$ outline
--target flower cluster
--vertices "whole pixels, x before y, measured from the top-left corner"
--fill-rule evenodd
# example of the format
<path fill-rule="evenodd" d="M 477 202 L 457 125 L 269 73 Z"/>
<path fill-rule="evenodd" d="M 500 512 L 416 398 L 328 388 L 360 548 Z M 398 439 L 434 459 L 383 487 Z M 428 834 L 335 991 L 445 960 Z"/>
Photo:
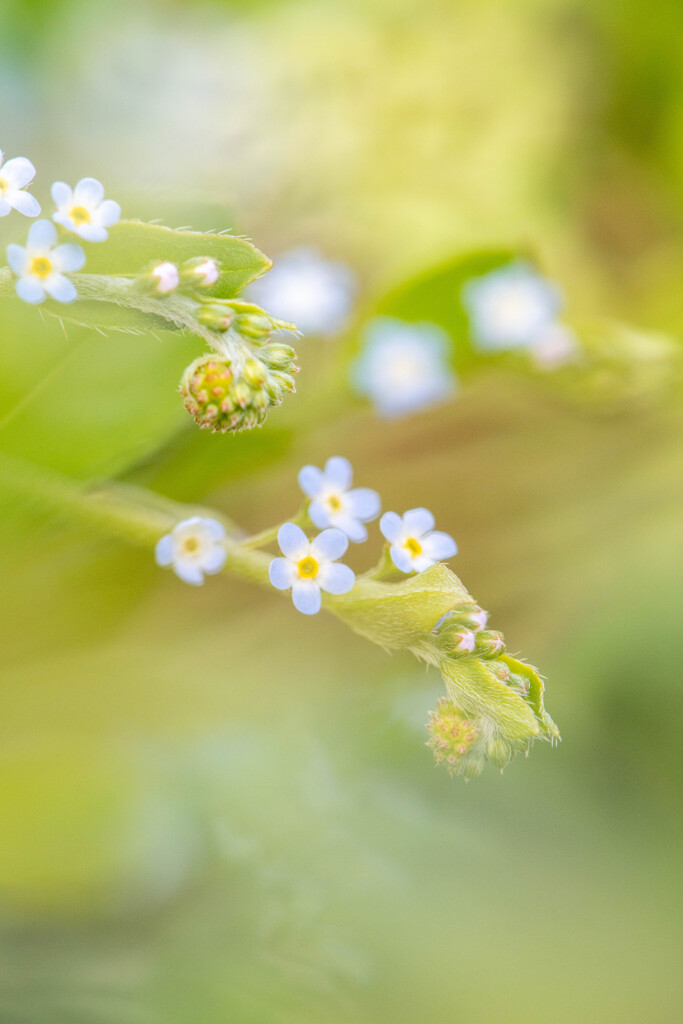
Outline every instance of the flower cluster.
<path fill-rule="evenodd" d="M 469 318 L 471 333 L 476 346 L 485 354 L 520 348 L 528 349 L 540 369 L 552 369 L 576 358 L 578 343 L 572 331 L 558 322 L 557 317 L 563 306 L 563 297 L 558 287 L 540 275 L 527 262 L 517 261 L 468 281 L 462 290 L 462 301 Z"/>
<path fill-rule="evenodd" d="M 76 287 L 67 275 L 83 268 L 86 254 L 78 244 L 57 244 L 58 238 L 56 230 L 50 221 L 42 220 L 31 226 L 25 246 L 10 244 L 7 248 L 7 260 L 16 278 L 16 294 L 29 304 L 39 304 L 49 297 L 61 303 L 72 303 L 77 297 Z M 56 208 L 51 220 L 69 232 L 88 242 L 102 242 L 108 239 L 108 228 L 120 221 L 121 209 L 118 203 L 104 198 L 104 186 L 95 178 L 83 178 L 73 189 L 64 182 L 54 182 L 51 192 Z M 4 162 L 0 151 L 0 216 L 6 216 L 13 208 L 26 216 L 35 217 L 41 213 L 40 204 L 24 190 L 35 177 L 35 166 L 22 156 Z"/>

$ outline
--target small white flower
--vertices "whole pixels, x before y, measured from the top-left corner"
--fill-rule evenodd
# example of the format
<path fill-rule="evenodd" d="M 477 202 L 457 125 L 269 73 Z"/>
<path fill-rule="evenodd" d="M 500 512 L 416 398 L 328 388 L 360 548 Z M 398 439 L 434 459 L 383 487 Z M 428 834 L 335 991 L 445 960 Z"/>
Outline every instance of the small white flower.
<path fill-rule="evenodd" d="M 468 315 L 473 339 L 478 348 L 486 353 L 531 345 L 551 326 L 563 304 L 561 292 L 557 286 L 535 272 L 534 268 L 523 262 L 516 262 L 469 281 L 463 287 L 462 300 Z"/>
<path fill-rule="evenodd" d="M 37 217 L 41 211 L 40 205 L 36 199 L 24 190 L 31 183 L 36 173 L 35 168 L 31 161 L 22 157 L 13 158 L 3 163 L 3 155 L 0 150 L 0 217 L 6 216 L 14 209 L 28 217 Z"/>
<path fill-rule="evenodd" d="M 332 334 L 343 328 L 350 314 L 356 289 L 354 273 L 344 263 L 323 259 L 315 249 L 301 247 L 287 252 L 277 259 L 272 270 L 250 286 L 249 293 L 252 299 L 276 318 L 292 322 L 305 334 Z"/>
<path fill-rule="evenodd" d="M 456 392 L 456 378 L 448 361 L 452 347 L 451 338 L 436 325 L 425 323 L 409 323 L 386 317 L 377 317 L 366 331 L 363 349 L 353 368 L 352 379 L 358 392 L 369 397 L 380 414 L 389 417 L 401 416 L 444 400 Z"/>
<path fill-rule="evenodd" d="M 391 558 L 398 569 L 404 572 L 421 572 L 438 562 L 451 557 L 457 553 L 457 546 L 453 538 L 448 534 L 434 530 L 434 515 L 424 507 L 407 511 L 402 517 L 394 512 L 385 512 L 380 521 L 380 529 L 385 538 L 389 541 Z"/>
<path fill-rule="evenodd" d="M 581 353 L 580 345 L 577 337 L 572 329 L 560 323 L 555 323 L 533 343 L 530 351 L 534 363 L 539 370 L 551 371 L 572 363 L 579 361 Z"/>
<path fill-rule="evenodd" d="M 223 525 L 216 519 L 194 516 L 178 523 L 169 534 L 163 536 L 156 545 L 155 556 L 157 564 L 163 567 L 172 566 L 175 573 L 184 581 L 193 585 L 201 585 L 204 581 L 204 574 L 214 574 L 220 571 L 226 561 L 227 553 L 223 543 L 226 535 Z"/>
<path fill-rule="evenodd" d="M 41 220 L 34 223 L 29 230 L 26 247 L 14 244 L 7 245 L 7 257 L 9 265 L 17 277 L 16 290 L 19 297 L 30 304 L 40 304 L 48 296 L 60 302 L 69 303 L 77 299 L 77 292 L 73 283 L 65 274 L 80 270 L 85 262 L 85 254 L 78 244 L 64 244 L 56 246 L 57 232 L 51 221 Z"/>
<path fill-rule="evenodd" d="M 95 178 L 84 178 L 78 182 L 74 189 L 64 182 L 55 182 L 52 187 L 51 194 L 57 206 L 57 212 L 53 214 L 53 220 L 69 231 L 76 234 L 88 242 L 102 242 L 108 239 L 108 228 L 116 224 L 120 219 L 121 209 L 118 203 L 110 199 L 104 200 L 104 186 Z"/>
<path fill-rule="evenodd" d="M 312 465 L 304 466 L 297 477 L 302 490 L 311 500 L 308 510 L 309 517 L 318 528 L 334 527 L 342 531 L 351 541 L 360 542 L 367 540 L 367 530 L 363 524 L 376 518 L 380 511 L 381 505 L 379 493 L 367 488 L 350 489 L 353 470 L 349 461 L 341 457 L 332 457 L 327 460 L 324 471 Z"/>
<path fill-rule="evenodd" d="M 485 629 L 488 622 L 488 612 L 478 607 L 477 610 L 469 613 L 470 620 L 475 631 Z"/>
<path fill-rule="evenodd" d="M 348 539 L 339 529 L 326 529 L 310 542 L 300 527 L 292 523 L 285 523 L 278 532 L 278 542 L 284 557 L 275 558 L 270 564 L 269 573 L 270 580 L 274 587 L 281 590 L 292 590 L 293 603 L 300 612 L 309 615 L 317 614 L 321 607 L 321 590 L 334 594 L 345 594 L 351 590 L 355 581 L 355 575 L 349 567 L 335 562 L 347 551 Z"/>
<path fill-rule="evenodd" d="M 163 295 L 173 292 L 178 287 L 179 281 L 179 273 L 177 265 L 171 262 L 165 261 L 157 264 L 151 271 L 152 277 L 156 279 L 156 293 Z"/>

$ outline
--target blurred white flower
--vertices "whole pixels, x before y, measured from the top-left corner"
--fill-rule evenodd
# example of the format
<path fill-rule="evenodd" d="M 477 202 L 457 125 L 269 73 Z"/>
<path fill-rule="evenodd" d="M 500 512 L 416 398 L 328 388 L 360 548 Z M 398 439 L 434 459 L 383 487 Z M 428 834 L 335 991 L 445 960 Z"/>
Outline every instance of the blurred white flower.
<path fill-rule="evenodd" d="M 95 178 L 84 178 L 78 182 L 73 190 L 65 182 L 55 182 L 52 186 L 51 193 L 57 209 L 52 218 L 58 224 L 89 242 L 102 242 L 108 239 L 108 228 L 116 224 L 120 219 L 121 209 L 118 203 L 110 199 L 104 200 L 104 186 Z"/>
<path fill-rule="evenodd" d="M 512 348 L 529 346 L 550 328 L 563 304 L 561 292 L 555 284 L 542 277 L 528 264 L 518 261 L 467 282 L 462 289 L 462 301 L 468 315 L 473 339 L 477 347 L 483 352 L 495 352 Z"/>
<path fill-rule="evenodd" d="M 0 150 L 0 217 L 6 216 L 14 209 L 28 217 L 37 217 L 41 211 L 40 205 L 36 199 L 24 190 L 35 177 L 36 171 L 31 161 L 23 157 L 12 158 L 3 163 L 3 154 Z"/>
<path fill-rule="evenodd" d="M 401 416 L 444 400 L 456 393 L 457 379 L 449 363 L 452 342 L 447 333 L 435 325 L 427 323 L 409 323 L 389 317 L 377 317 L 366 329 L 363 348 L 353 367 L 352 379 L 357 391 L 370 398 L 379 414 L 390 417 Z"/>
<path fill-rule="evenodd" d="M 293 523 L 285 523 L 278 532 L 278 542 L 284 557 L 275 558 L 270 564 L 269 573 L 270 580 L 274 587 L 281 590 L 291 589 L 294 606 L 303 614 L 314 615 L 321 609 L 321 590 L 334 594 L 344 594 L 352 590 L 356 577 L 350 568 L 335 561 L 344 554 L 348 546 L 347 536 L 338 529 L 326 529 L 310 542 L 304 532 Z"/>
<path fill-rule="evenodd" d="M 581 348 L 577 336 L 573 330 L 565 325 L 557 323 L 550 326 L 532 345 L 530 351 L 534 363 L 540 370 L 551 371 L 579 360 L 581 353 Z"/>
<path fill-rule="evenodd" d="M 324 471 L 311 465 L 304 466 L 297 477 L 303 491 L 311 500 L 308 510 L 309 517 L 318 528 L 334 527 L 340 530 L 352 541 L 361 542 L 367 540 L 367 530 L 363 524 L 376 518 L 381 508 L 380 496 L 376 491 L 366 488 L 351 488 L 353 470 L 349 461 L 341 457 L 332 457 L 326 461 Z"/>
<path fill-rule="evenodd" d="M 315 249 L 301 247 L 285 253 L 274 261 L 273 268 L 250 286 L 249 296 L 276 318 L 294 323 L 303 334 L 319 335 L 335 333 L 345 325 L 351 310 L 356 288 L 355 277 L 351 269 L 343 263 L 324 259 Z"/>
<path fill-rule="evenodd" d="M 402 517 L 394 512 L 385 512 L 380 521 L 380 530 L 390 544 L 390 552 L 392 560 L 398 569 L 404 572 L 421 572 L 438 562 L 451 557 L 457 553 L 457 544 L 451 536 L 433 529 L 435 522 L 433 514 L 428 509 L 418 508 L 406 512 Z"/>
<path fill-rule="evenodd" d="M 179 578 L 192 585 L 202 585 L 204 581 L 204 574 L 214 574 L 220 571 L 226 561 L 227 553 L 223 543 L 227 534 L 223 526 L 218 520 L 205 517 L 194 516 L 178 523 L 171 532 L 160 539 L 155 548 L 155 559 L 158 565 L 165 567 L 171 566 Z"/>
<path fill-rule="evenodd" d="M 57 232 L 51 221 L 39 220 L 33 224 L 29 230 L 26 247 L 15 244 L 7 245 L 7 259 L 12 270 L 17 277 L 16 290 L 19 297 L 30 304 L 40 304 L 49 296 L 59 302 L 68 303 L 77 299 L 77 291 L 73 283 L 65 274 L 80 270 L 85 262 L 85 254 L 78 244 L 64 244 L 56 246 Z"/>

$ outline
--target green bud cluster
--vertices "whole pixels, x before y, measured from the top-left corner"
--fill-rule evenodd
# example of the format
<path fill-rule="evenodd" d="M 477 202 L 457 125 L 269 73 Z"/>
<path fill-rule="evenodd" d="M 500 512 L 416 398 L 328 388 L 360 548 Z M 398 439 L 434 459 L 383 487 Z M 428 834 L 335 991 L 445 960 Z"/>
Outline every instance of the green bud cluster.
<path fill-rule="evenodd" d="M 426 744 L 433 750 L 436 763 L 445 765 L 450 774 L 464 774 L 468 777 L 478 774 L 481 769 L 480 765 L 481 757 L 473 751 L 479 746 L 480 731 L 448 697 L 442 697 L 438 703 L 437 710 L 430 711 L 427 727 L 430 737 Z"/>
<path fill-rule="evenodd" d="M 198 358 L 185 370 L 180 385 L 185 407 L 201 428 L 223 433 L 247 430 L 263 424 L 270 408 L 280 404 L 285 393 L 295 391 L 294 374 L 297 369 L 294 363 L 294 350 L 286 346 L 275 346 L 271 359 L 270 346 L 264 346 L 258 356 L 252 355 L 238 363 L 227 356 L 205 355 Z M 287 349 L 291 355 L 285 360 L 280 349 Z"/>

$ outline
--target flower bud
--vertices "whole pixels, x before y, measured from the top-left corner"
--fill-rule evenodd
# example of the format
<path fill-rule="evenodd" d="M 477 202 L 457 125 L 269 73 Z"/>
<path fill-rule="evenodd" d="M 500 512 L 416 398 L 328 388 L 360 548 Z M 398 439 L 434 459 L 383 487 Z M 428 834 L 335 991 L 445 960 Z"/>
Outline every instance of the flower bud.
<path fill-rule="evenodd" d="M 263 341 L 269 338 L 272 332 L 273 327 L 269 318 L 262 314 L 242 313 L 238 313 L 235 317 L 234 328 L 244 337 L 257 341 Z"/>
<path fill-rule="evenodd" d="M 230 306 L 216 302 L 217 303 L 203 303 L 198 313 L 197 318 L 200 323 L 212 330 L 223 332 L 227 331 L 230 327 L 234 318 L 234 313 Z"/>
<path fill-rule="evenodd" d="M 462 624 L 475 631 L 486 628 L 488 618 L 488 613 L 476 605 L 458 614 L 459 620 Z"/>
<path fill-rule="evenodd" d="M 475 646 L 475 650 L 478 655 L 483 658 L 496 658 L 505 651 L 504 636 L 499 632 L 495 631 L 481 630 L 476 633 Z"/>
<path fill-rule="evenodd" d="M 197 288 L 207 288 L 215 284 L 220 275 L 220 267 L 217 261 L 209 257 L 197 257 L 186 261 L 179 267 L 179 277 L 181 285 Z"/>
<path fill-rule="evenodd" d="M 179 386 L 187 409 L 201 428 L 223 433 L 251 429 L 262 424 L 270 407 L 280 404 L 283 391 L 271 381 L 271 375 L 265 364 L 255 357 L 246 358 L 241 372 L 236 373 L 230 358 L 207 355 L 198 358 L 186 370 Z"/>
<path fill-rule="evenodd" d="M 436 763 L 445 765 L 450 774 L 471 771 L 471 764 L 478 764 L 479 758 L 467 758 L 479 737 L 479 730 L 449 698 L 444 697 L 439 700 L 436 711 L 430 711 L 427 727 L 430 737 L 426 744 L 433 750 Z M 478 774 L 482 768 L 478 767 L 472 774 Z"/>
<path fill-rule="evenodd" d="M 172 293 L 177 289 L 179 282 L 179 274 L 177 265 L 169 261 L 162 261 L 151 265 L 148 269 L 137 277 L 135 281 L 135 287 L 144 293 L 150 295 L 164 296 Z"/>
<path fill-rule="evenodd" d="M 290 372 L 296 372 L 294 365 L 294 360 L 296 356 L 295 350 L 291 346 L 277 342 L 271 342 L 263 347 L 259 353 L 261 359 L 273 370 L 282 370 Z"/>
<path fill-rule="evenodd" d="M 497 767 L 502 770 L 509 762 L 516 751 L 515 747 L 500 736 L 491 737 L 487 742 L 485 750 L 487 758 Z"/>
<path fill-rule="evenodd" d="M 440 647 L 451 657 L 464 657 L 473 653 L 475 649 L 476 638 L 475 634 L 472 630 L 462 626 L 456 625 L 447 625 L 439 634 Z"/>
<path fill-rule="evenodd" d="M 510 680 L 511 674 L 510 668 L 503 661 L 497 660 L 489 660 L 486 667 L 502 682 L 507 682 Z"/>

